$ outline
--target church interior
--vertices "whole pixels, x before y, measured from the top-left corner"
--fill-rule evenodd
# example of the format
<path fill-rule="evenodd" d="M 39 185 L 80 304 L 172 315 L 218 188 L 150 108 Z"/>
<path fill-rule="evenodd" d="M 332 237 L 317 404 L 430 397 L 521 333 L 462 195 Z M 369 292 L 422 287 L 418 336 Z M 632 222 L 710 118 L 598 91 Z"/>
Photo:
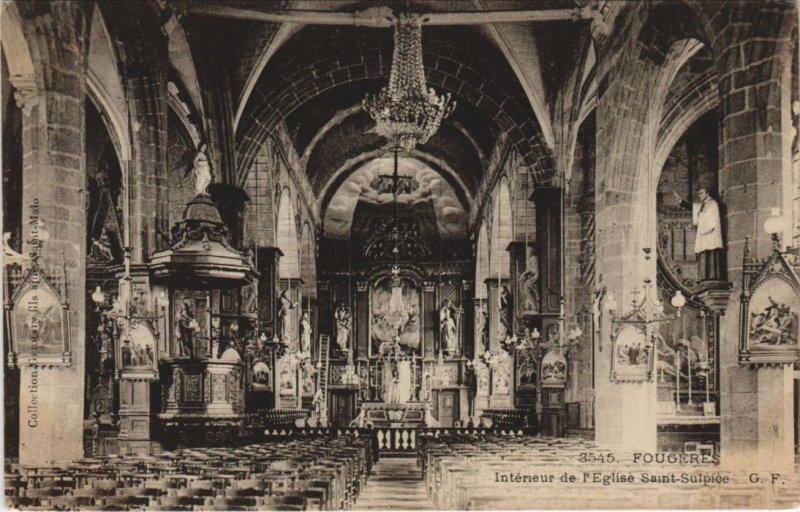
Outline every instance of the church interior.
<path fill-rule="evenodd" d="M 790 506 L 800 504 L 800 479 L 794 474 L 800 445 L 800 63 L 797 8 L 792 1 L 422 0 L 234 0 L 4 1 L 2 5 L 2 106 L 5 501 L 14 509 L 262 510 L 410 509 L 615 508 L 676 508 Z M 784 475 L 780 488 L 746 484 L 715 488 L 695 481 L 644 494 L 645 484 L 603 487 L 585 478 L 566 487 L 547 485 L 548 473 L 605 469 L 617 457 L 620 470 L 638 471 L 630 454 L 655 458 L 662 469 L 686 460 L 713 462 L 716 473 L 765 470 Z M 533 487 L 511 486 L 494 478 L 521 470 L 534 478 Z"/>

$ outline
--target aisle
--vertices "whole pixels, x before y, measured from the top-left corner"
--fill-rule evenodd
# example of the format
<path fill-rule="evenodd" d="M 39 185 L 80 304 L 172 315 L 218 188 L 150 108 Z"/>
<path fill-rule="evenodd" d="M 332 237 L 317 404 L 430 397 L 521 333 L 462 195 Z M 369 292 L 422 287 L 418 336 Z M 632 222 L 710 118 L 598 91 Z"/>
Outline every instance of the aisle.
<path fill-rule="evenodd" d="M 365 488 L 356 501 L 355 510 L 425 510 L 434 509 L 433 504 L 427 494 L 422 477 L 421 468 L 417 467 L 416 458 L 382 458 L 373 467 Z"/>

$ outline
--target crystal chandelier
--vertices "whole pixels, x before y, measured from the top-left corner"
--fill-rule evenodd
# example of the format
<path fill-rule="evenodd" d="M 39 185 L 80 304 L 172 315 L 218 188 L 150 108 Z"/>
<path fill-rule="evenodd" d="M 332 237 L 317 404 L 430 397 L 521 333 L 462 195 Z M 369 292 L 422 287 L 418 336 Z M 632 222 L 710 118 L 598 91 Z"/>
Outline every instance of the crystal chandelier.
<path fill-rule="evenodd" d="M 433 88 L 427 90 L 422 59 L 421 21 L 419 16 L 409 13 L 400 13 L 395 22 L 393 59 L 388 87 L 384 87 L 377 96 L 367 96 L 363 101 L 363 106 L 376 123 L 376 133 L 387 138 L 395 151 L 411 152 L 417 144 L 424 144 L 438 129 L 442 120 L 450 114 L 456 105 L 450 101 L 450 94 L 439 96 Z"/>

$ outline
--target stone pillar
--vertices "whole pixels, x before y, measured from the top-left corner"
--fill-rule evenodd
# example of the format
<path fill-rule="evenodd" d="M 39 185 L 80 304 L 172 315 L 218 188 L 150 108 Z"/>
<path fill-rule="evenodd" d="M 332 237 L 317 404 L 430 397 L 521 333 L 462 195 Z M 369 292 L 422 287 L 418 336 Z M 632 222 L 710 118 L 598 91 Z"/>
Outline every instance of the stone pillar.
<path fill-rule="evenodd" d="M 438 305 L 436 299 L 436 283 L 431 281 L 425 281 L 423 285 L 422 310 L 422 345 L 423 349 L 422 353 L 425 358 L 431 358 L 438 357 L 438 344 L 440 343 L 438 330 Z"/>
<path fill-rule="evenodd" d="M 278 267 L 280 258 L 283 254 L 279 248 L 273 247 L 267 247 L 263 248 L 258 248 L 256 254 L 256 266 L 260 275 L 258 283 L 258 331 L 265 334 L 268 338 L 272 338 L 276 332 L 275 317 L 276 319 L 276 303 L 278 287 Z"/>
<path fill-rule="evenodd" d="M 217 205 L 222 221 L 226 224 L 230 231 L 232 245 L 241 250 L 248 249 L 242 246 L 243 238 L 245 206 L 249 200 L 249 196 L 242 188 L 227 184 L 217 183 L 209 185 L 209 193 L 212 199 Z"/>
<path fill-rule="evenodd" d="M 356 284 L 356 305 L 354 313 L 353 324 L 354 329 L 352 342 L 356 345 L 356 350 L 358 361 L 368 361 L 369 345 L 371 341 L 369 337 L 370 328 L 369 323 L 369 283 L 365 281 L 358 281 Z"/>
<path fill-rule="evenodd" d="M 85 149 L 86 47 L 89 39 L 87 31 L 91 16 L 84 12 L 84 4 L 76 2 L 54 3 L 35 3 L 17 4 L 39 82 L 38 98 L 28 97 L 33 91 L 17 90 L 26 114 L 23 119 L 23 184 L 22 189 L 24 254 L 30 251 L 30 216 L 39 217 L 45 224 L 51 236 L 42 251 L 42 264 L 45 269 L 60 267 L 66 261 L 66 297 L 69 303 L 69 318 L 72 358 L 70 367 L 33 367 L 25 364 L 20 370 L 20 432 L 19 463 L 24 464 L 42 464 L 54 461 L 69 461 L 83 456 L 84 379 L 85 363 L 85 307 L 86 229 L 85 195 L 86 188 Z M 35 404 L 37 417 L 34 421 L 25 412 Z"/>
<path fill-rule="evenodd" d="M 738 366 L 739 302 L 742 280 L 742 257 L 745 238 L 749 238 L 749 245 L 756 258 L 765 258 L 772 250 L 772 241 L 762 227 L 772 208 L 779 208 L 788 220 L 793 189 L 791 182 L 791 90 L 792 46 L 797 44 L 789 35 L 797 26 L 797 10 L 793 3 L 779 4 L 742 4 L 725 10 L 714 19 L 713 29 L 720 35 L 714 38 L 713 49 L 719 81 L 721 127 L 719 145 L 719 184 L 721 200 L 726 212 L 726 237 L 728 278 L 734 286 L 720 326 L 720 370 L 721 456 L 723 465 L 752 468 L 757 463 L 772 468 L 785 465 L 791 456 L 793 439 L 791 396 L 792 389 L 784 368 L 742 368 Z M 740 29 L 734 35 L 729 27 L 735 23 Z"/>
<path fill-rule="evenodd" d="M 598 62 L 598 76 L 602 76 L 596 111 L 596 178 L 594 187 L 596 210 L 596 286 L 601 282 L 618 302 L 617 315 L 629 312 L 635 291 L 641 291 L 646 277 L 655 280 L 656 268 L 654 257 L 646 264 L 643 249 L 648 247 L 655 252 L 655 188 L 658 183 L 650 178 L 657 173 L 651 167 L 664 90 L 655 86 L 664 68 L 642 57 L 639 40 L 629 35 L 639 31 L 647 16 L 643 11 L 640 16 L 630 16 L 629 26 L 621 26 L 607 43 L 609 50 Z M 600 340 L 595 347 L 595 439 L 600 444 L 614 446 L 621 450 L 655 451 L 657 446 L 656 382 L 612 382 L 609 377 L 611 357 L 611 323 L 608 313 L 603 312 Z"/>
<path fill-rule="evenodd" d="M 318 331 L 315 335 L 316 340 L 320 335 L 325 334 L 329 335 L 331 339 L 329 357 L 331 356 L 336 348 L 336 337 L 334 316 L 335 306 L 332 299 L 330 282 L 326 280 L 317 280 L 317 287 L 318 317 L 317 321 Z M 312 343 L 314 354 L 318 359 L 316 344 Z"/>

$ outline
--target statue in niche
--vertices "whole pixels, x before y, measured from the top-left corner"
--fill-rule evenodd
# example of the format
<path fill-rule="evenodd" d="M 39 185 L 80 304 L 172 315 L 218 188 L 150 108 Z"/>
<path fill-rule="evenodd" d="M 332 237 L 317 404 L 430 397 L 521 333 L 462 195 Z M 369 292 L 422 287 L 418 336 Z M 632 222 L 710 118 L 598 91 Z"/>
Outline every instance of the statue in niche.
<path fill-rule="evenodd" d="M 442 350 L 450 355 L 455 355 L 458 351 L 458 340 L 456 316 L 459 314 L 457 309 L 448 298 L 444 303 L 440 311 L 440 342 L 442 345 Z"/>
<path fill-rule="evenodd" d="M 309 352 L 311 348 L 312 336 L 312 329 L 310 320 L 308 312 L 303 312 L 301 317 L 300 326 L 300 335 L 301 345 L 300 350 L 304 353 Z"/>
<path fill-rule="evenodd" d="M 106 227 L 103 227 L 100 234 L 99 239 L 93 239 L 92 242 L 89 253 L 90 258 L 99 263 L 107 263 L 113 261 L 114 257 L 113 254 L 111 238 Z"/>
<path fill-rule="evenodd" d="M 207 143 L 202 143 L 198 148 L 193 160 L 191 172 L 194 179 L 194 188 L 196 196 L 203 196 L 207 195 L 207 189 L 212 180 L 211 169 L 209 159 L 207 152 Z"/>
<path fill-rule="evenodd" d="M 475 331 L 480 336 L 480 340 L 482 352 L 485 352 L 489 350 L 489 327 L 488 312 L 485 304 L 481 304 L 478 309 L 476 316 L 476 322 Z"/>
<path fill-rule="evenodd" d="M 336 343 L 340 350 L 344 352 L 348 351 L 351 323 L 351 315 L 348 307 L 344 305 L 340 305 L 334 313 L 336 326 Z"/>
<path fill-rule="evenodd" d="M 280 295 L 280 305 L 278 313 L 278 334 L 280 341 L 284 342 L 289 341 L 290 337 L 290 325 L 289 325 L 291 310 L 295 308 L 295 304 L 289 297 L 289 289 L 283 289 Z"/>
<path fill-rule="evenodd" d="M 538 258 L 534 251 L 528 258 L 525 271 L 520 275 L 518 279 L 521 284 L 521 289 L 524 300 L 524 311 L 527 313 L 538 313 L 540 308 L 540 298 L 538 290 L 539 270 Z"/>
<path fill-rule="evenodd" d="M 511 335 L 512 329 L 511 317 L 512 313 L 512 296 L 508 287 L 504 285 L 500 287 L 498 313 L 499 313 L 498 322 L 498 333 L 499 339 L 505 339 L 506 337 Z"/>
<path fill-rule="evenodd" d="M 673 191 L 673 195 L 681 206 L 692 211 L 692 223 L 696 228 L 695 245 L 694 249 L 698 259 L 698 279 L 702 281 L 715 280 L 722 280 L 721 260 L 723 247 L 719 207 L 718 202 L 709 195 L 707 188 L 698 188 L 697 194 L 700 201 L 693 203 L 683 200 L 677 192 Z"/>
<path fill-rule="evenodd" d="M 180 341 L 180 356 L 194 358 L 194 336 L 199 327 L 199 325 L 188 303 L 184 301 L 180 307 L 180 311 L 178 319 L 178 329 L 177 336 Z"/>

